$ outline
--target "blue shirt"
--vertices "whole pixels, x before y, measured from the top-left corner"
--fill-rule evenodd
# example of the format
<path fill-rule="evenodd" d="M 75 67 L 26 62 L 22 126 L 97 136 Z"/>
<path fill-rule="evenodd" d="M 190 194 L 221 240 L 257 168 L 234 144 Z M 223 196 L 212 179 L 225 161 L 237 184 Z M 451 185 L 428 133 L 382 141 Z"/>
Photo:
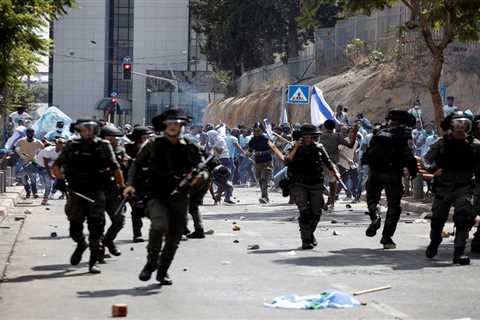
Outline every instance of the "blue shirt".
<path fill-rule="evenodd" d="M 236 155 L 236 144 L 238 144 L 238 140 L 235 136 L 229 135 L 227 135 L 225 139 L 229 153 L 231 159 L 234 159 Z"/>

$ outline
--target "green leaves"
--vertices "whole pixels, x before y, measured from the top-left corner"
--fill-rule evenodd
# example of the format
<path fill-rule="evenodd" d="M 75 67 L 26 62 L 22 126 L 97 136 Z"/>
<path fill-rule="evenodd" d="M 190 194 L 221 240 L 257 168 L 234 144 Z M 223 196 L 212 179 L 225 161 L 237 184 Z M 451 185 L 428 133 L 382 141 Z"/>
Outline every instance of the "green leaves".
<path fill-rule="evenodd" d="M 0 94 L 4 93 L 7 88 L 11 93 L 13 89 L 17 88 L 20 77 L 33 74 L 36 70 L 36 67 L 40 61 L 39 55 L 47 55 L 50 43 L 50 41 L 41 37 L 40 31 L 48 26 L 48 21 L 51 21 L 66 13 L 66 8 L 75 6 L 75 0 L 0 0 Z"/>

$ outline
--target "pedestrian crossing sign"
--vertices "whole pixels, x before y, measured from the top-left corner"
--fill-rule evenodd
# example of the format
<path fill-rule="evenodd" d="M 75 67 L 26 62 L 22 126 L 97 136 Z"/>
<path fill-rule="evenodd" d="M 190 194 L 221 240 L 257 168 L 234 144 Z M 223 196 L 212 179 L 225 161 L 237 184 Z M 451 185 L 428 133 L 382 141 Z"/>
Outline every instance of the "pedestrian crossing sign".
<path fill-rule="evenodd" d="M 308 104 L 309 102 L 310 91 L 310 87 L 307 85 L 289 85 L 288 88 L 288 103 L 291 104 Z"/>

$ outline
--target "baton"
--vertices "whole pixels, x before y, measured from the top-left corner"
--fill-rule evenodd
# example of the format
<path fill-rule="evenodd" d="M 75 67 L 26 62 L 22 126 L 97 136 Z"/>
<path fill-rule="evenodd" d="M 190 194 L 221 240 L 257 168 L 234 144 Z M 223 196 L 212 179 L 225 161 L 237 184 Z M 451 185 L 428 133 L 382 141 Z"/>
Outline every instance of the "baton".
<path fill-rule="evenodd" d="M 95 200 L 92 199 L 80 193 L 74 191 L 68 188 L 67 189 L 68 192 L 77 196 L 93 204 L 94 202 L 95 204 Z"/>
<path fill-rule="evenodd" d="M 126 197 L 123 197 L 123 198 L 120 204 L 116 210 L 114 214 L 114 216 L 115 216 L 120 213 L 120 212 L 123 208 L 128 200 Z"/>

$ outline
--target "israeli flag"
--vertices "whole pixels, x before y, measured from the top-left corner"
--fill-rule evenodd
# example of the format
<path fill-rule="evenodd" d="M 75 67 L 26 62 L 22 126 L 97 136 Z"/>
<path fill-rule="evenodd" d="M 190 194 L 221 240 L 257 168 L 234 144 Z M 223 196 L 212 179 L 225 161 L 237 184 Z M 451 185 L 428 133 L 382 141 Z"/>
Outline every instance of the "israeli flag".
<path fill-rule="evenodd" d="M 333 110 L 331 108 L 324 98 L 322 90 L 315 86 L 314 86 L 312 91 L 311 100 L 311 124 L 318 126 L 322 125 L 327 120 L 336 120 Z"/>

